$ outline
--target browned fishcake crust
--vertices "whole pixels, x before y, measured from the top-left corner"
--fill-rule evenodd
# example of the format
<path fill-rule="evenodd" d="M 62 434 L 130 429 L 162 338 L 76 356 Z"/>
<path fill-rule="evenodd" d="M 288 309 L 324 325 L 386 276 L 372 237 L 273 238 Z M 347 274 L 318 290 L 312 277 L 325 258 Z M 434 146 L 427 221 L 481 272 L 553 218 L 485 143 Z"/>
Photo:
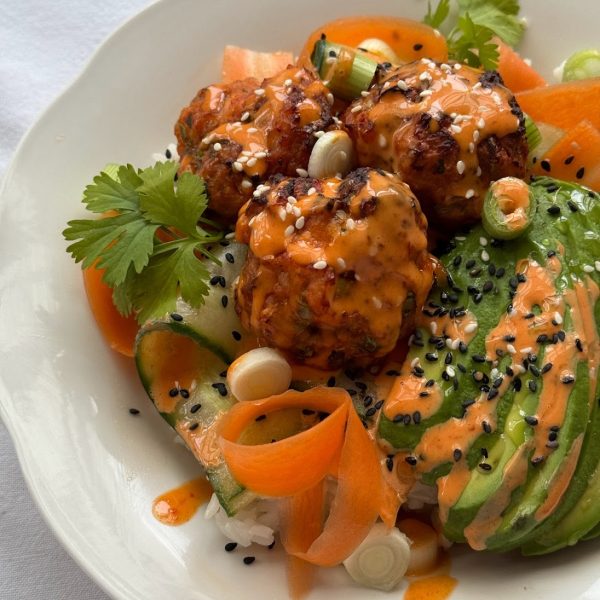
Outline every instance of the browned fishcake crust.
<path fill-rule="evenodd" d="M 229 84 L 214 85 L 200 90 L 189 106 L 183 109 L 175 128 L 181 160 L 180 172 L 190 171 L 201 175 L 205 180 L 209 197 L 209 208 L 226 222 L 234 223 L 240 208 L 251 196 L 256 186 L 275 174 L 297 176 L 297 169 L 306 169 L 312 148 L 316 141 L 315 132 L 327 129 L 333 124 L 329 92 L 313 74 L 303 68 L 289 67 L 277 76 L 264 80 L 262 84 L 251 78 Z"/>
<path fill-rule="evenodd" d="M 523 114 L 511 92 L 503 86 L 501 77 L 494 71 L 483 72 L 463 65 L 435 63 L 426 59 L 399 67 L 380 70 L 378 80 L 371 88 L 368 97 L 358 99 L 343 113 L 342 120 L 355 142 L 359 164 L 382 168 L 396 173 L 409 185 L 420 201 L 427 216 L 434 224 L 453 227 L 473 223 L 480 218 L 483 199 L 490 182 L 505 176 L 525 177 L 528 150 Z"/>
<path fill-rule="evenodd" d="M 236 289 L 236 306 L 243 325 L 257 336 L 261 344 L 283 350 L 294 361 L 325 369 L 332 369 L 348 364 L 366 365 L 389 353 L 399 338 L 411 330 L 416 310 L 423 304 L 432 282 L 432 264 L 427 250 L 426 219 L 409 187 L 394 176 L 378 170 L 360 168 L 343 179 L 273 178 L 259 196 L 252 199 L 240 212 L 236 233 L 238 240 L 249 244 L 249 252 Z"/>

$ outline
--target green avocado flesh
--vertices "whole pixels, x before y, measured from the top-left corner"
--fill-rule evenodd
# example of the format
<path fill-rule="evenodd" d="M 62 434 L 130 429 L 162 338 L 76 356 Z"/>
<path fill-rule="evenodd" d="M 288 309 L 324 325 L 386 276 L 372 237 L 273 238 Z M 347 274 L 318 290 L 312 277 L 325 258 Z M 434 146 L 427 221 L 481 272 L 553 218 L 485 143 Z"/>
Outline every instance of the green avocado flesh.
<path fill-rule="evenodd" d="M 600 534 L 600 415 L 597 368 L 586 357 L 597 356 L 600 309 L 597 292 L 600 276 L 600 195 L 578 185 L 538 177 L 530 185 L 536 211 L 530 228 L 516 240 L 491 240 L 481 225 L 453 239 L 441 260 L 450 277 L 432 290 L 401 373 L 405 377 L 435 385 L 441 400 L 411 421 L 402 414 L 402 398 L 394 406 L 395 415 L 384 409 L 378 434 L 397 449 L 411 453 L 422 481 L 439 484 L 441 506 L 444 485 L 463 468 L 458 492 L 445 503 L 444 534 L 453 541 L 470 543 L 474 548 L 505 551 L 520 547 L 525 554 L 543 554 Z M 534 287 L 547 276 L 553 292 L 525 307 L 529 298 L 537 298 Z M 460 422 L 472 422 L 476 423 L 465 437 L 453 437 L 445 432 L 460 431 Z M 447 330 L 463 319 L 476 319 L 477 327 Z M 534 341 L 525 347 L 515 334 Z M 557 406 L 563 406 L 562 412 L 551 406 L 558 393 Z M 553 312 L 554 306 L 561 307 L 561 313 Z M 484 421 L 474 420 L 481 413 Z M 435 448 L 428 441 L 437 439 Z M 441 431 L 439 439 L 431 435 Z"/>

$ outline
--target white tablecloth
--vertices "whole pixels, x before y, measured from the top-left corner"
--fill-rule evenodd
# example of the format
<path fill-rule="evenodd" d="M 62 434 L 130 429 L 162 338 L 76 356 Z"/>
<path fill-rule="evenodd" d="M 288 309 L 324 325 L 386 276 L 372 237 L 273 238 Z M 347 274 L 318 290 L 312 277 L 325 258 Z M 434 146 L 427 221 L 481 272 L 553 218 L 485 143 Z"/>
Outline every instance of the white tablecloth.
<path fill-rule="evenodd" d="M 4 173 L 20 139 L 46 106 L 66 87 L 82 68 L 93 51 L 111 31 L 127 18 L 148 4 L 151 0 L 0 0 L 0 179 Z M 4 425 L 0 422 L 0 600 L 107 600 L 107 596 L 86 576 L 62 548 L 41 517 L 25 486 L 11 440 Z"/>

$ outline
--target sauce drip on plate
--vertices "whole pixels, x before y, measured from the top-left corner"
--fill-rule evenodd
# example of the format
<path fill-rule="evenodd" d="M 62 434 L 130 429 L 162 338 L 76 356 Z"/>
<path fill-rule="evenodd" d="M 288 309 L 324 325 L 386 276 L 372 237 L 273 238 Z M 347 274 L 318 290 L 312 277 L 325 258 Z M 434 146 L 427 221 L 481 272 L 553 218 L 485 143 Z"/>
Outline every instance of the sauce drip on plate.
<path fill-rule="evenodd" d="M 166 525 L 177 526 L 189 521 L 194 515 L 200 506 L 208 501 L 212 494 L 212 488 L 209 482 L 205 478 L 201 477 L 187 482 L 180 486 L 164 493 L 159 496 L 154 500 L 152 508 L 152 513 L 157 520 Z"/>

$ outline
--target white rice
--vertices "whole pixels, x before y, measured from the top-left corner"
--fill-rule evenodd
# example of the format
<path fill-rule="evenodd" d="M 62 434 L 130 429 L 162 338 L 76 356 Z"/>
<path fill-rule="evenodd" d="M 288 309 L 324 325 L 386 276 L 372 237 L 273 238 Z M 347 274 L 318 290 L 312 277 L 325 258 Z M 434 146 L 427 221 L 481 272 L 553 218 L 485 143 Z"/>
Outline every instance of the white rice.
<path fill-rule="evenodd" d="M 175 143 L 170 143 L 165 150 L 166 151 L 154 153 L 151 156 L 153 162 L 164 162 L 168 160 L 179 161 L 179 156 L 177 151 L 177 147 Z M 170 157 L 167 155 L 170 154 Z"/>

